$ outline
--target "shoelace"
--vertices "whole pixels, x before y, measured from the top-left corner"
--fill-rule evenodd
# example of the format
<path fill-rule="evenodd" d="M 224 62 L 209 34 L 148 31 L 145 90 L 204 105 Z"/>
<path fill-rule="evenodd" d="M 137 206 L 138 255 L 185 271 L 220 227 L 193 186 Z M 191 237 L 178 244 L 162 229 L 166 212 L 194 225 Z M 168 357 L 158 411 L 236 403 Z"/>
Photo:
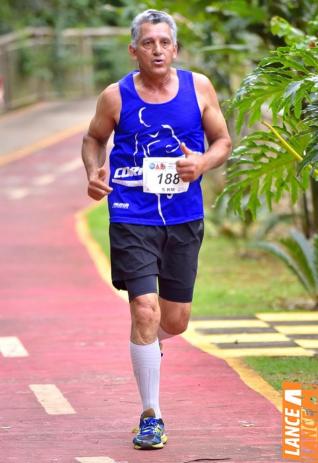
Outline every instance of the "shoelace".
<path fill-rule="evenodd" d="M 143 420 L 140 431 L 141 434 L 146 434 L 153 433 L 158 424 L 158 420 L 154 418 L 148 418 Z"/>

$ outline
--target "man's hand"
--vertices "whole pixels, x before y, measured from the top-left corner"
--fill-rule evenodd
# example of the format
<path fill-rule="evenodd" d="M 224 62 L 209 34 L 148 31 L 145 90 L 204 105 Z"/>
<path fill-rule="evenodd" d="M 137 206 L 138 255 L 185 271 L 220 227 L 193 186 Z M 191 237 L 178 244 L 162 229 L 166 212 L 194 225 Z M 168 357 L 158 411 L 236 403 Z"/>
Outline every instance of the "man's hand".
<path fill-rule="evenodd" d="M 108 185 L 107 185 L 105 181 L 107 174 L 106 169 L 104 168 L 99 168 L 96 173 L 96 174 L 91 175 L 88 186 L 88 195 L 92 198 L 99 201 L 100 200 L 107 195 L 111 193 L 113 189 Z"/>
<path fill-rule="evenodd" d="M 203 171 L 203 162 L 202 155 L 196 152 L 192 151 L 186 147 L 185 143 L 181 143 L 180 147 L 183 153 L 185 154 L 185 158 L 178 160 L 176 164 L 176 168 L 177 172 L 182 180 L 188 182 L 192 182 L 199 178 Z"/>

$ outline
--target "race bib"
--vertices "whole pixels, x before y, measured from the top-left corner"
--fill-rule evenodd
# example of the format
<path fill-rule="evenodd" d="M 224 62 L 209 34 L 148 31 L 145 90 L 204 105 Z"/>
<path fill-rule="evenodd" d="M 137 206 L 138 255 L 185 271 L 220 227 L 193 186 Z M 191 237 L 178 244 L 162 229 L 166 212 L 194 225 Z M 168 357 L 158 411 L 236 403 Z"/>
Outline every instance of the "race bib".
<path fill-rule="evenodd" d="M 186 192 L 189 186 L 189 182 L 182 181 L 176 170 L 176 162 L 181 158 L 171 158 L 153 157 L 143 158 L 143 191 L 148 193 L 165 194 L 176 194 Z"/>

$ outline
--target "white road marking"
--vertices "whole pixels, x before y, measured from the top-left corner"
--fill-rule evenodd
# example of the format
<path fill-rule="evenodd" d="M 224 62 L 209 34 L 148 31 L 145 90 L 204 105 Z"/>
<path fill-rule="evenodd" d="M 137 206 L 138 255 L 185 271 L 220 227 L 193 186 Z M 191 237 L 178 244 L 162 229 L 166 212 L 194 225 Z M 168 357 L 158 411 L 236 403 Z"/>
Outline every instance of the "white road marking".
<path fill-rule="evenodd" d="M 265 321 L 273 322 L 286 321 L 300 321 L 298 322 L 305 321 L 318 321 L 318 313 L 310 312 L 305 313 L 303 312 L 278 312 L 276 313 L 260 313 L 256 314 L 257 317 Z"/>
<path fill-rule="evenodd" d="M 27 351 L 24 347 L 20 340 L 16 337 L 12 336 L 7 336 L 9 337 L 0 337 L 0 351 L 4 357 L 25 357 L 29 355 Z"/>
<path fill-rule="evenodd" d="M 7 194 L 8 198 L 14 200 L 18 199 L 22 199 L 27 196 L 30 192 L 30 189 L 28 188 L 13 188 L 8 190 L 7 189 Z"/>
<path fill-rule="evenodd" d="M 47 174 L 36 177 L 33 179 L 30 188 L 26 187 L 19 187 L 9 188 L 4 191 L 9 200 L 19 200 L 24 198 L 32 193 L 37 193 L 37 190 L 32 189 L 32 187 L 36 187 L 43 186 L 51 184 L 57 180 L 57 175 L 64 174 L 71 172 L 83 167 L 82 159 L 79 157 L 63 164 L 57 168 L 54 174 Z"/>
<path fill-rule="evenodd" d="M 299 345 L 304 348 L 309 349 L 318 349 L 318 339 L 294 339 L 296 338 L 292 339 Z"/>
<path fill-rule="evenodd" d="M 241 332 L 243 333 L 231 334 L 232 333 L 224 334 L 215 334 L 209 335 L 211 334 L 206 335 L 209 341 L 215 344 L 224 343 L 228 343 L 230 344 L 235 343 L 240 344 L 238 343 L 255 342 L 261 343 L 274 342 L 286 342 L 291 340 L 286 335 L 279 333 L 247 333 Z"/>
<path fill-rule="evenodd" d="M 56 177 L 55 176 L 51 174 L 46 174 L 48 175 L 43 175 L 35 178 L 32 183 L 36 186 L 44 186 L 53 183 L 56 179 Z"/>
<path fill-rule="evenodd" d="M 57 171 L 59 173 L 67 173 L 75 170 L 79 168 L 83 167 L 83 163 L 81 158 L 79 157 L 78 157 L 69 162 L 65 163 L 58 168 Z"/>
<path fill-rule="evenodd" d="M 275 329 L 280 332 L 284 334 L 296 334 L 294 335 L 300 334 L 298 335 L 305 334 L 318 334 L 318 324 L 312 325 L 304 325 L 298 324 L 300 325 L 275 325 Z"/>
<path fill-rule="evenodd" d="M 75 414 L 75 411 L 71 405 L 63 395 L 59 389 L 53 384 L 31 384 L 29 386 L 32 391 L 35 395 L 37 399 L 43 407 L 48 414 L 53 415 L 58 415 Z"/>
<path fill-rule="evenodd" d="M 127 462 L 117 462 L 111 458 L 106 456 L 98 456 L 94 457 L 79 457 L 75 458 L 75 460 L 81 463 L 129 463 Z"/>
<path fill-rule="evenodd" d="M 217 328 L 219 329 L 224 328 L 247 328 L 258 327 L 262 328 L 263 327 L 268 329 L 269 325 L 263 321 L 255 319 L 248 319 L 228 320 L 224 319 L 222 320 L 192 320 L 191 325 L 194 329 Z"/>

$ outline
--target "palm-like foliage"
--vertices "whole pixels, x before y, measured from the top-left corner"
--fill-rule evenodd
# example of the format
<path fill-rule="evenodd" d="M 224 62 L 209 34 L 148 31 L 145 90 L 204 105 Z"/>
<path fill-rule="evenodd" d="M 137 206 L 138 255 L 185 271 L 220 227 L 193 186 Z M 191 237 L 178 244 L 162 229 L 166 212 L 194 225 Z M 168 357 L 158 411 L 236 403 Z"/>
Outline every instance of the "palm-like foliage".
<path fill-rule="evenodd" d="M 270 118 L 272 123 L 265 122 L 269 130 L 257 130 L 244 137 L 234 151 L 230 165 L 227 186 L 222 196 L 229 195 L 229 206 L 242 216 L 247 209 L 255 217 L 264 197 L 270 210 L 273 202 L 278 202 L 283 192 L 289 192 L 293 204 L 297 201 L 299 194 L 309 187 L 309 175 L 318 180 L 318 104 L 317 100 L 318 90 L 318 49 L 313 41 L 313 36 L 308 36 L 289 25 L 286 21 L 276 19 L 275 26 L 281 36 L 288 34 L 290 45 L 276 49 L 261 61 L 255 70 L 245 78 L 230 105 L 230 109 L 237 114 L 236 130 L 241 131 L 243 125 L 250 126 Z M 249 200 L 241 201 L 247 194 Z"/>
<path fill-rule="evenodd" d="M 280 240 L 280 243 L 272 243 L 264 241 L 256 243 L 256 246 L 269 252 L 285 263 L 296 276 L 318 307 L 318 234 L 313 236 L 312 240 L 306 239 L 302 233 L 294 230 L 290 232 L 289 236 Z"/>
<path fill-rule="evenodd" d="M 295 176 L 295 157 L 282 146 L 276 136 L 272 132 L 256 131 L 242 139 L 238 147 L 234 150 L 233 157 L 233 161 L 228 170 L 227 178 L 228 182 L 227 186 L 221 196 L 229 196 L 228 204 L 230 208 L 241 215 L 248 209 L 254 218 L 262 203 L 262 198 L 264 198 L 269 209 L 272 209 L 273 202 L 277 202 L 281 199 L 283 192 L 289 192 L 293 203 L 296 203 L 300 191 L 304 190 L 308 187 L 309 179 L 309 170 L 303 170 L 301 175 Z M 283 128 L 276 128 L 282 136 L 288 136 L 292 137 L 287 127 Z M 303 141 L 299 139 L 294 141 L 294 145 L 306 142 L 306 136 Z M 247 193 L 248 200 L 245 199 Z"/>

